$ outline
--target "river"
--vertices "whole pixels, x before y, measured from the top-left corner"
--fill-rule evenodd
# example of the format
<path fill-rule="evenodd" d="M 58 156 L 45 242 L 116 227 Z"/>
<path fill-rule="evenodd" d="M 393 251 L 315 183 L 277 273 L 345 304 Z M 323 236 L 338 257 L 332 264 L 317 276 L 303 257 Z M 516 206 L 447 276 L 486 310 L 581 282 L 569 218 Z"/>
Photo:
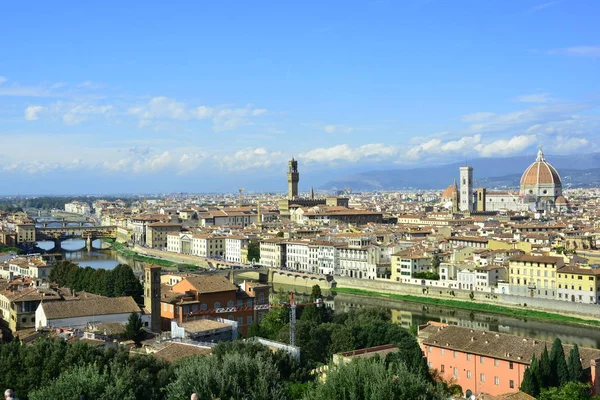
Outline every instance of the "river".
<path fill-rule="evenodd" d="M 392 320 L 407 328 L 411 326 L 422 324 L 430 320 L 467 327 L 473 329 L 494 331 L 512 334 L 525 337 L 551 341 L 557 336 L 565 343 L 587 347 L 600 348 L 600 329 L 588 327 L 565 325 L 528 319 L 485 313 L 432 305 L 426 305 L 412 302 L 334 292 L 324 290 L 324 295 L 327 296 L 326 304 L 337 311 L 345 311 L 357 307 L 383 307 L 391 310 Z M 61 242 L 61 252 L 66 259 L 78 263 L 83 267 L 111 269 L 121 263 L 131 265 L 137 275 L 142 275 L 144 263 L 125 257 L 109 249 L 103 248 L 103 243 L 98 240 L 94 241 L 92 250 L 87 250 L 85 240 L 75 239 L 70 239 Z M 273 284 L 274 292 L 283 293 L 295 292 L 301 302 L 311 290 L 301 287 Z M 54 242 L 38 242 L 38 247 L 47 250 L 53 250 Z"/>

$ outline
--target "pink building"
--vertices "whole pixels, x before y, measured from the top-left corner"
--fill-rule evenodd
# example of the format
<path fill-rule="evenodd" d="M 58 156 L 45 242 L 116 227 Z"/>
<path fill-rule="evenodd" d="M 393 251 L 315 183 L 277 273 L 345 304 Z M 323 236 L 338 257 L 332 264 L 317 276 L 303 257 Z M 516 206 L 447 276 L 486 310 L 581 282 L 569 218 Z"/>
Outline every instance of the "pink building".
<path fill-rule="evenodd" d="M 432 322 L 419 327 L 419 341 L 430 368 L 436 370 L 444 380 L 460 385 L 465 392 L 468 388 L 475 393 L 484 393 L 498 395 L 518 391 L 526 368 L 535 354 L 539 360 L 545 344 L 550 352 L 553 343 L 501 333 L 477 330 Z M 600 349 L 580 348 L 579 350 L 584 370 L 589 369 L 594 394 L 600 394 Z M 563 344 L 564 351 L 567 356 L 572 346 Z"/>

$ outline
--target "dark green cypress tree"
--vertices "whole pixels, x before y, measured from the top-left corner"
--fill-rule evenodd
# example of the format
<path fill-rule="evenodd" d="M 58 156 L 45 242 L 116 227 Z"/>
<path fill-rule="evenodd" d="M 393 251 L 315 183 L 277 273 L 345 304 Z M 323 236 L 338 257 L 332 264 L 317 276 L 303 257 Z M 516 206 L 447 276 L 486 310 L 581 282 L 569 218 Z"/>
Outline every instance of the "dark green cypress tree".
<path fill-rule="evenodd" d="M 540 391 L 538 383 L 530 367 L 526 368 L 520 388 L 521 391 L 530 395 L 534 397 L 538 396 Z"/>
<path fill-rule="evenodd" d="M 553 343 L 551 350 L 550 357 L 551 368 L 552 374 L 552 386 L 562 386 L 568 382 L 570 378 L 567 363 L 565 357 L 564 350 L 560 338 L 556 338 Z"/>
<path fill-rule="evenodd" d="M 540 388 L 543 389 L 556 385 L 555 381 L 552 380 L 552 375 L 551 363 L 546 344 L 544 347 L 539 364 L 540 376 L 541 383 Z"/>
<path fill-rule="evenodd" d="M 537 389 L 539 394 L 540 391 L 543 386 L 542 378 L 541 377 L 540 365 L 535 355 L 534 355 L 531 362 L 530 367 L 529 366 L 531 375 L 532 373 L 532 378 L 535 380 Z"/>
<path fill-rule="evenodd" d="M 570 381 L 579 382 L 583 380 L 583 369 L 578 348 L 579 347 L 575 344 L 572 348 L 570 352 L 567 364 L 568 368 Z"/>

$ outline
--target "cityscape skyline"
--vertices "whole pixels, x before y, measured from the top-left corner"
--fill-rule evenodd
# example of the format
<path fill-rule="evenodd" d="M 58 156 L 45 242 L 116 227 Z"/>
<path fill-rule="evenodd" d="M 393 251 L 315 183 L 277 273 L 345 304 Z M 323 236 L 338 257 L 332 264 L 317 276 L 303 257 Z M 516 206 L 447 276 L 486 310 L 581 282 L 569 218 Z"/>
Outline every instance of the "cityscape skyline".
<path fill-rule="evenodd" d="M 8 193 L 67 193 L 74 189 L 87 193 L 158 192 L 182 191 L 193 182 L 191 193 L 233 191 L 240 185 L 254 186 L 257 191 L 281 188 L 281 172 L 292 155 L 301 162 L 304 180 L 373 170 L 438 165 L 474 158 L 534 154 L 540 144 L 548 154 L 574 154 L 598 150 L 598 82 L 594 79 L 600 56 L 600 45 L 589 40 L 599 35 L 593 20 L 600 6 L 592 2 L 538 1 L 455 5 L 423 1 L 396 4 L 385 2 L 345 3 L 345 8 L 314 3 L 314 7 L 275 3 L 249 4 L 184 4 L 178 9 L 154 3 L 155 7 L 121 6 L 113 1 L 102 7 L 79 5 L 68 8 L 38 3 L 39 12 L 25 19 L 25 7 L 9 4 L 6 15 L 14 16 L 0 26 L 0 42 L 5 50 L 0 59 L 0 184 L 13 189 Z M 39 178 L 33 191 L 30 179 Z"/>

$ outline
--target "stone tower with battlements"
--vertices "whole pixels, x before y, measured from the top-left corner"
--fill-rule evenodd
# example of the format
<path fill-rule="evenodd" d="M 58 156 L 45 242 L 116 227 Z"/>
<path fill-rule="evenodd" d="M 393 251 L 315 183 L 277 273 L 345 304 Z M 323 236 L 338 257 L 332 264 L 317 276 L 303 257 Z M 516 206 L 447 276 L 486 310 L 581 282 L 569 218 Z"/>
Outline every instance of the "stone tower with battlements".
<path fill-rule="evenodd" d="M 291 200 L 298 198 L 298 184 L 299 180 L 298 163 L 293 157 L 288 163 L 288 172 L 287 176 L 288 184 L 288 199 Z"/>

